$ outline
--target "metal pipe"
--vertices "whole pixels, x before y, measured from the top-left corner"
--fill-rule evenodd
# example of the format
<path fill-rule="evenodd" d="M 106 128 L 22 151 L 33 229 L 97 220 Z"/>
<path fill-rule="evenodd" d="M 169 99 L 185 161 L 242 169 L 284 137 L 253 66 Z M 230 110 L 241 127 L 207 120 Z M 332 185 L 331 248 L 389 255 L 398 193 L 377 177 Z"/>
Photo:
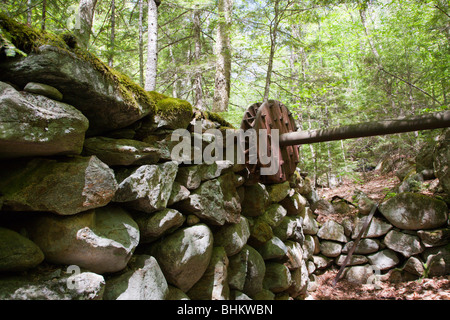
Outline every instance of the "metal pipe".
<path fill-rule="evenodd" d="M 450 127 L 450 111 L 431 113 L 426 115 L 409 118 L 402 118 L 391 120 L 376 121 L 325 129 L 306 131 L 300 131 L 287 133 L 280 135 L 280 146 L 299 145 L 313 143 L 339 140 L 356 138 L 391 134 L 435 129 Z"/>

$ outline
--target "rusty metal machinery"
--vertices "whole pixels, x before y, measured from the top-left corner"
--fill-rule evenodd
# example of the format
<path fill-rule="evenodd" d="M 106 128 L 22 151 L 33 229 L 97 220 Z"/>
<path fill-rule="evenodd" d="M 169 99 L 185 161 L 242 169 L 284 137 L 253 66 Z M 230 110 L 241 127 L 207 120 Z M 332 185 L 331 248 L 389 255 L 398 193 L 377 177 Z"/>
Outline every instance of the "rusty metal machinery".
<path fill-rule="evenodd" d="M 450 111 L 439 112 L 411 118 L 404 118 L 389 120 L 369 122 L 320 130 L 299 131 L 291 112 L 279 101 L 270 100 L 266 102 L 253 104 L 245 113 L 241 126 L 242 130 L 254 129 L 258 132 L 262 129 L 267 129 L 267 135 L 263 136 L 267 146 L 266 154 L 279 159 L 277 173 L 272 175 L 261 175 L 261 169 L 270 165 L 263 165 L 258 157 L 257 164 L 251 164 L 247 160 L 247 167 L 253 180 L 268 184 L 286 182 L 293 174 L 299 162 L 299 146 L 304 144 L 331 141 L 364 137 L 409 132 L 423 130 L 429 130 L 450 127 Z M 275 154 L 271 154 L 272 144 L 272 131 L 275 129 L 279 130 L 279 148 L 275 148 Z M 260 154 L 258 149 L 261 143 L 252 144 L 245 141 L 245 151 L 247 155 L 253 153 Z"/>

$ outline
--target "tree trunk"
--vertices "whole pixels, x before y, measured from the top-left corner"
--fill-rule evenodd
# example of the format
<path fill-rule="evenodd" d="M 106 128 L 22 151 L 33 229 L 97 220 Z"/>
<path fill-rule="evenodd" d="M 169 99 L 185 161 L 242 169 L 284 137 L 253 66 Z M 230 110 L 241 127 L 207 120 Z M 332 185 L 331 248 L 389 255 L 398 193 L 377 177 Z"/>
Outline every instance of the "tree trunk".
<path fill-rule="evenodd" d="M 201 11 L 197 9 L 194 10 L 194 14 L 193 18 L 194 22 L 195 47 L 194 57 L 197 64 L 200 62 L 201 52 L 201 30 L 200 19 Z M 197 109 L 203 110 L 203 103 L 202 78 L 202 74 L 201 69 L 198 65 L 196 72 L 194 81 L 195 85 L 194 84 L 195 90 L 195 95 L 194 104 Z"/>
<path fill-rule="evenodd" d="M 216 40 L 216 47 L 217 57 L 216 66 L 215 89 L 213 107 L 213 112 L 224 112 L 228 111 L 228 106 L 230 94 L 231 83 L 230 79 L 231 75 L 231 51 L 230 34 L 233 0 L 219 0 L 218 8 L 219 14 L 219 23 Z"/>
<path fill-rule="evenodd" d="M 158 22 L 157 20 L 158 16 L 158 12 L 157 3 L 153 0 L 149 0 L 148 5 L 148 42 L 147 65 L 146 75 L 145 90 L 148 91 L 154 91 L 156 88 L 157 64 L 157 46 L 158 26 Z"/>
<path fill-rule="evenodd" d="M 139 0 L 139 69 L 140 83 L 141 87 L 144 87 L 145 83 L 144 82 L 144 47 L 143 32 L 144 4 L 144 0 Z"/>
<path fill-rule="evenodd" d="M 27 3 L 27 25 L 31 27 L 32 21 L 32 0 L 28 0 Z"/>
<path fill-rule="evenodd" d="M 96 4 L 97 4 L 97 0 L 81 0 L 80 3 L 79 8 L 80 24 L 80 28 L 73 31 L 78 40 L 79 45 L 84 48 L 88 48 L 91 34 Z"/>
<path fill-rule="evenodd" d="M 111 3 L 111 30 L 110 39 L 109 58 L 108 63 L 109 67 L 113 67 L 113 62 L 115 43 L 115 23 L 116 25 L 115 16 L 115 0 L 112 0 Z"/>
<path fill-rule="evenodd" d="M 268 64 L 265 87 L 264 98 L 264 102 L 268 101 L 269 99 L 271 80 L 273 65 L 274 56 L 276 51 L 276 45 L 279 21 L 279 4 L 280 0 L 275 0 L 274 8 L 275 14 L 273 21 L 270 26 L 270 36 L 271 46 Z"/>
<path fill-rule="evenodd" d="M 42 19 L 41 28 L 44 32 L 46 28 L 46 22 L 47 6 L 47 2 L 48 1 L 44 0 L 42 2 Z"/>

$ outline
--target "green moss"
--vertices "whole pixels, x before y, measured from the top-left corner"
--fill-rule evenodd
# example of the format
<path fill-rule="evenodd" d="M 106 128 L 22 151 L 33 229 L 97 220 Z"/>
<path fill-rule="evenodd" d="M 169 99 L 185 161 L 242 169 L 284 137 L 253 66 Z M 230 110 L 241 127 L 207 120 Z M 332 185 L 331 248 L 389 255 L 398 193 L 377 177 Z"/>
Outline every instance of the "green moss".
<path fill-rule="evenodd" d="M 225 120 L 220 114 L 207 111 L 203 111 L 203 113 L 205 117 L 205 119 L 211 120 L 211 121 L 219 123 L 221 126 L 222 127 L 230 128 L 234 128 L 234 126 Z"/>
<path fill-rule="evenodd" d="M 192 105 L 187 101 L 175 98 L 173 98 L 165 97 L 164 99 L 159 101 L 157 104 L 157 113 L 165 117 L 169 117 L 176 116 L 176 114 L 181 113 L 189 114 L 192 118 L 193 110 Z"/>
<path fill-rule="evenodd" d="M 31 28 L 26 25 L 18 23 L 4 14 L 0 12 L 0 27 L 4 32 L 8 40 L 20 50 L 28 54 L 39 51 L 39 47 L 43 45 L 50 45 L 71 53 L 76 55 L 80 59 L 89 63 L 99 72 L 114 83 L 122 95 L 125 102 L 130 108 L 135 108 L 140 104 L 145 104 L 150 106 L 150 114 L 155 114 L 157 102 L 168 97 L 155 92 L 148 92 L 134 82 L 127 76 L 109 67 L 93 54 L 76 46 L 76 41 L 74 36 L 66 33 L 59 36 L 50 32 L 40 30 Z"/>

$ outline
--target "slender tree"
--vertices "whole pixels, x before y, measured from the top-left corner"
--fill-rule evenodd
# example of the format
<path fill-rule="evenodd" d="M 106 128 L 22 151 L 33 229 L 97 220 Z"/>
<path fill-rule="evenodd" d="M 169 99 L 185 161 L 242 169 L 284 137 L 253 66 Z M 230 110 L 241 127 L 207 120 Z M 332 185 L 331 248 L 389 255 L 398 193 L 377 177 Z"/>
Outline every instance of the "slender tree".
<path fill-rule="evenodd" d="M 218 6 L 219 18 L 219 25 L 217 30 L 216 45 L 216 53 L 217 57 L 216 62 L 215 90 L 214 94 L 213 109 L 214 112 L 223 112 L 228 111 L 228 105 L 230 96 L 231 80 L 230 82 L 231 74 L 231 51 L 230 34 L 233 0 L 219 0 Z"/>
<path fill-rule="evenodd" d="M 160 1 L 152 0 L 148 0 L 148 44 L 147 61 L 147 65 L 145 87 L 145 91 L 154 91 L 156 88 L 157 66 L 157 61 L 158 51 L 157 47 L 158 41 L 158 6 L 160 5 Z"/>
<path fill-rule="evenodd" d="M 115 0 L 111 0 L 111 29 L 110 37 L 109 52 L 109 56 L 108 63 L 109 67 L 113 67 L 114 61 L 115 38 L 116 18 L 116 12 L 115 14 L 116 9 Z"/>
<path fill-rule="evenodd" d="M 201 56 L 201 21 L 200 23 L 201 12 L 199 9 L 195 9 L 193 13 L 194 31 L 195 42 L 195 46 L 194 57 L 196 62 L 199 63 Z M 200 67 L 198 66 L 196 71 L 194 80 L 195 94 L 194 104 L 196 108 L 202 110 L 204 106 L 203 105 L 203 101 L 202 78 L 202 72 Z"/>
<path fill-rule="evenodd" d="M 79 45 L 85 48 L 89 47 L 90 36 L 91 36 L 95 10 L 97 4 L 97 0 L 81 0 L 79 5 L 80 27 L 79 29 L 75 29 L 74 34 L 78 39 Z"/>
<path fill-rule="evenodd" d="M 141 86 L 144 87 L 145 83 L 144 82 L 144 37 L 143 39 L 144 32 L 143 28 L 144 10 L 144 0 L 139 0 L 139 81 Z"/>

